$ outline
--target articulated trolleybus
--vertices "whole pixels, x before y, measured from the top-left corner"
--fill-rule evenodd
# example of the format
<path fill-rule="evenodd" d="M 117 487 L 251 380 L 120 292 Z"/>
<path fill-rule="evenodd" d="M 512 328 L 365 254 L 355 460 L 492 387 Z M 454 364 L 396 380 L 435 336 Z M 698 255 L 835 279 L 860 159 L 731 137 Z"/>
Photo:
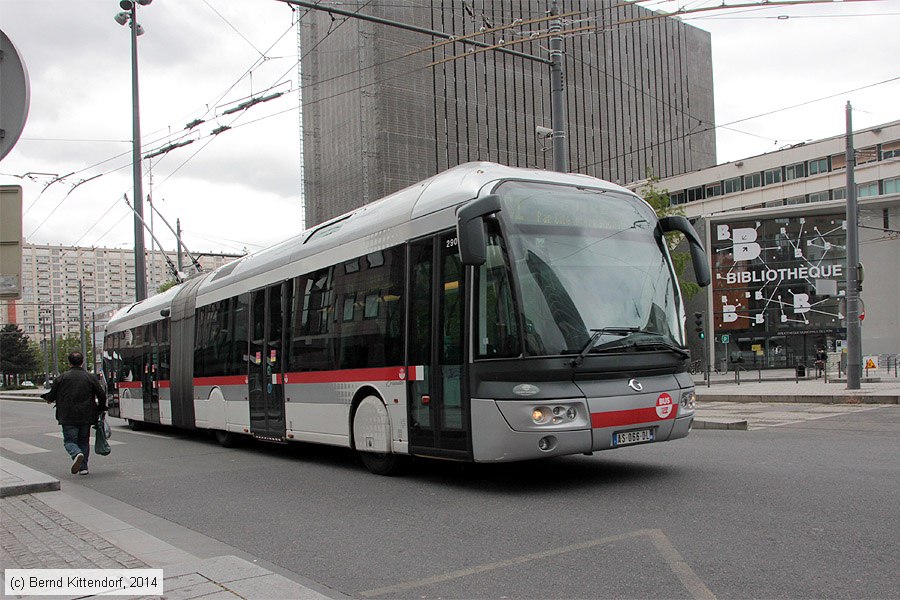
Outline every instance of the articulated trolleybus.
<path fill-rule="evenodd" d="M 327 222 L 271 248 L 244 257 L 121 310 L 107 325 L 104 352 L 112 415 L 128 419 L 134 428 L 149 423 L 212 430 L 226 447 L 246 436 L 277 442 L 301 441 L 352 447 L 373 473 L 388 474 L 403 454 L 481 462 L 513 461 L 596 451 L 686 437 L 691 429 L 695 398 L 685 345 L 685 313 L 664 236 L 670 230 L 686 234 L 699 284 L 709 283 L 709 270 L 698 235 L 684 217 L 659 218 L 641 198 L 621 187 L 587 176 L 511 168 L 489 163 L 468 163 Z"/>

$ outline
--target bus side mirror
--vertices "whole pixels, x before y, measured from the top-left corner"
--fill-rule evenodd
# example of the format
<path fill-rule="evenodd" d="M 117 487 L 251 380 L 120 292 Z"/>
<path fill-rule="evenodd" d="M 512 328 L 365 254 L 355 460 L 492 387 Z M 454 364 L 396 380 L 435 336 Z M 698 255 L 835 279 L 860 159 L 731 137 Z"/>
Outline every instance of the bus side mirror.
<path fill-rule="evenodd" d="M 705 288 L 711 281 L 710 270 L 700 238 L 688 220 L 688 219 L 682 216 L 668 216 L 660 219 L 659 224 L 663 233 L 675 231 L 683 233 L 688 240 L 693 267 L 698 285 Z"/>
<path fill-rule="evenodd" d="M 457 212 L 457 233 L 460 257 L 463 265 L 480 266 L 486 262 L 486 240 L 483 223 L 485 217 L 500 210 L 499 195 L 489 195 L 484 197 L 473 200 L 459 208 Z"/>

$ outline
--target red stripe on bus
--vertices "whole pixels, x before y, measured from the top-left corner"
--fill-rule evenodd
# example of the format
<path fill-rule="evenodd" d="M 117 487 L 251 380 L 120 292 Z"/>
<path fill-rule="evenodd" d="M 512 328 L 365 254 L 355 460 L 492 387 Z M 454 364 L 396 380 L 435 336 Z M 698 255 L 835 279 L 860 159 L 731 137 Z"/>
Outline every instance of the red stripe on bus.
<path fill-rule="evenodd" d="M 283 376 L 277 374 L 276 382 L 280 384 L 338 383 L 373 382 L 415 380 L 422 378 L 422 366 L 392 367 L 288 373 Z M 247 375 L 230 376 L 202 377 L 193 379 L 193 386 L 224 386 L 247 385 Z M 138 389 L 143 386 L 139 380 L 134 382 L 120 382 L 116 385 L 120 388 L 133 388 Z M 170 388 L 170 380 L 159 381 L 158 387 L 163 388 Z"/>
<path fill-rule="evenodd" d="M 240 385 L 246 385 L 247 381 L 246 375 L 240 375 L 238 376 L 227 376 L 207 377 L 193 378 L 193 386 L 217 386 Z"/>
<path fill-rule="evenodd" d="M 656 411 L 656 407 L 604 412 L 591 414 L 592 428 L 619 427 L 654 422 L 674 418 L 677 412 L 675 408 L 664 418 L 660 418 Z"/>
<path fill-rule="evenodd" d="M 142 388 L 142 382 L 138 381 L 132 381 L 130 382 L 117 382 L 115 386 L 119 389 L 123 389 L 127 388 L 134 389 L 138 389 Z M 156 383 L 156 388 L 170 388 L 170 380 L 162 380 Z"/>
<path fill-rule="evenodd" d="M 284 382 L 289 384 L 310 383 L 350 383 L 372 381 L 402 381 L 407 380 L 407 374 L 416 367 L 387 367 L 383 368 L 375 368 L 322 371 L 286 373 L 284 377 Z"/>

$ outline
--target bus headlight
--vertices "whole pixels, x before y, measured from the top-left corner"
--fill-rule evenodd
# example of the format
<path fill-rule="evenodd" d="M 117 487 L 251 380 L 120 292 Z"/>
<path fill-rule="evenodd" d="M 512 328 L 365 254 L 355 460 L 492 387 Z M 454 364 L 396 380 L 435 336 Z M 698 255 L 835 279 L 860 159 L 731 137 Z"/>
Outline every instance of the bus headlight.
<path fill-rule="evenodd" d="M 578 411 L 574 406 L 568 405 L 555 405 L 551 406 L 540 406 L 532 408 L 531 419 L 535 424 L 544 425 L 555 424 L 553 425 L 567 424 L 575 421 L 578 417 Z"/>
<path fill-rule="evenodd" d="M 694 390 L 690 390 L 682 394 L 680 402 L 682 408 L 686 410 L 693 411 L 696 405 L 696 394 Z"/>

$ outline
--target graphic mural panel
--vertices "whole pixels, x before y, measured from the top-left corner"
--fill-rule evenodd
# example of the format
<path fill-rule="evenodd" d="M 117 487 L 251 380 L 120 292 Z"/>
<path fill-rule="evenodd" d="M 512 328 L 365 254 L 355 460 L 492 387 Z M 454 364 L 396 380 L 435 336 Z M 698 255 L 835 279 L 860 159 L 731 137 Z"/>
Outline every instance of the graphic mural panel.
<path fill-rule="evenodd" d="M 843 311 L 845 288 L 846 250 L 846 224 L 843 214 L 803 216 L 797 215 L 766 219 L 738 220 L 712 223 L 711 239 L 713 268 L 713 317 L 715 334 L 733 334 L 749 343 L 776 337 L 789 341 L 792 335 L 819 334 L 821 341 L 842 334 L 845 327 Z M 802 349 L 793 343 L 792 352 L 807 355 L 812 351 L 805 342 Z M 758 354 L 761 346 L 753 345 Z"/>

